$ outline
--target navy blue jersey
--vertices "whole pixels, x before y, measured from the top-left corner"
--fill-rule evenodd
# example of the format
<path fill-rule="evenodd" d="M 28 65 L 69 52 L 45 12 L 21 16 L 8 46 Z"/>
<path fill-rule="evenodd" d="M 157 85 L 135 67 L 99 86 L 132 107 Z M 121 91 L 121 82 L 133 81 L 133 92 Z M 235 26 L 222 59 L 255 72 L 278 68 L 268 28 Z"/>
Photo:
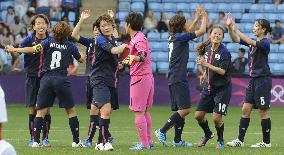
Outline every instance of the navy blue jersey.
<path fill-rule="evenodd" d="M 118 56 L 111 53 L 111 49 L 116 46 L 116 42 L 114 38 L 113 37 L 111 41 L 103 35 L 100 35 L 96 37 L 95 46 L 94 52 L 92 58 L 92 70 L 90 74 L 92 79 L 105 81 L 106 84 L 111 87 L 115 87 L 116 85 L 117 80 L 116 76 L 118 71 Z"/>
<path fill-rule="evenodd" d="M 250 52 L 248 53 L 249 63 L 249 73 L 251 77 L 258 77 L 269 76 L 271 75 L 270 68 L 268 62 L 268 55 L 270 51 L 270 43 L 268 39 L 266 38 L 261 39 L 263 40 L 257 41 L 256 42 L 256 47 L 252 47 L 254 46 L 248 44 L 241 39 L 240 40 L 240 44 L 247 46 L 250 48 Z"/>
<path fill-rule="evenodd" d="M 77 60 L 78 60 L 82 57 L 81 56 L 76 46 L 73 42 L 67 41 L 60 42 L 55 40 L 52 36 L 42 41 L 42 43 L 35 46 L 36 51 L 38 52 L 43 51 L 41 52 L 43 60 L 42 63 L 43 63 L 42 74 L 45 75 L 62 75 L 66 76 L 67 74 L 67 70 L 68 66 L 70 63 L 72 56 Z"/>
<path fill-rule="evenodd" d="M 41 71 L 40 61 L 41 57 L 40 58 L 40 53 L 35 53 L 33 54 L 24 54 L 24 65 L 25 71 L 28 77 L 40 77 Z M 36 45 L 40 43 L 41 43 L 42 39 L 37 39 L 35 35 L 33 34 L 32 34 L 28 36 L 21 42 L 20 47 L 31 47 Z M 47 37 L 49 37 L 48 35 Z"/>
<path fill-rule="evenodd" d="M 217 89 L 227 85 L 231 83 L 231 55 L 229 51 L 227 49 L 225 45 L 221 44 L 220 45 L 216 51 L 214 51 L 210 48 L 212 48 L 212 44 L 210 44 L 205 47 L 205 59 L 207 63 L 209 63 L 214 66 L 217 67 L 221 68 L 225 70 L 225 74 L 223 75 L 221 75 L 213 71 L 208 68 L 206 68 L 206 85 L 205 85 L 208 89 L 209 91 L 213 89 Z"/>
<path fill-rule="evenodd" d="M 169 80 L 169 84 L 173 84 L 179 82 L 183 82 L 187 81 L 187 66 L 189 55 L 189 45 L 188 41 L 192 40 L 192 39 L 196 38 L 196 34 L 193 32 L 191 33 L 178 33 L 170 35 L 169 38 L 168 44 L 169 50 L 169 72 L 168 76 Z"/>
<path fill-rule="evenodd" d="M 89 74 L 92 68 L 92 64 L 91 64 L 93 53 L 94 47 L 94 43 L 95 39 L 93 38 L 85 38 L 81 36 L 80 37 L 78 41 L 78 42 L 86 47 L 87 47 L 86 52 L 86 74 Z"/>

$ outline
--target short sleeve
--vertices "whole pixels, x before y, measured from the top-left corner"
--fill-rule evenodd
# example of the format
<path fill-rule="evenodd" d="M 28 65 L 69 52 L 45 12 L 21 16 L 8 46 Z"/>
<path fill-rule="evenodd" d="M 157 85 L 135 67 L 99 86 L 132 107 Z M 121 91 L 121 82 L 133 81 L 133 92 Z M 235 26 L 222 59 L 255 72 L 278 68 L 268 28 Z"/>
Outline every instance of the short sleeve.
<path fill-rule="evenodd" d="M 135 47 L 138 53 L 137 52 L 137 56 L 141 57 L 140 58 L 140 62 L 141 60 L 143 62 L 146 58 L 148 55 L 146 50 L 148 50 L 144 48 L 148 47 L 146 45 L 146 40 L 140 40 L 142 41 L 137 41 L 139 42 L 135 43 Z"/>
<path fill-rule="evenodd" d="M 113 45 L 103 36 L 98 36 L 96 40 L 97 40 L 97 45 L 105 51 L 109 52 L 110 53 L 111 53 L 111 49 L 115 46 Z"/>
<path fill-rule="evenodd" d="M 81 56 L 78 49 L 74 43 L 71 43 L 71 49 L 73 57 L 77 60 L 78 60 L 82 57 Z"/>
<path fill-rule="evenodd" d="M 79 40 L 78 41 L 79 43 L 87 47 L 91 46 L 89 45 L 91 44 L 95 41 L 94 40 L 93 38 L 87 38 L 80 36 Z"/>
<path fill-rule="evenodd" d="M 245 46 L 249 47 L 249 44 L 244 41 L 241 39 L 240 40 L 240 44 Z"/>
<path fill-rule="evenodd" d="M 20 47 L 27 47 L 31 41 L 32 40 L 32 36 L 29 36 L 25 38 L 24 39 L 20 44 Z"/>
<path fill-rule="evenodd" d="M 195 33 L 196 32 L 189 32 L 187 33 L 181 33 L 179 37 L 178 38 L 179 40 L 183 42 L 187 42 L 196 38 L 197 37 Z"/>
<path fill-rule="evenodd" d="M 44 39 L 41 43 L 34 46 L 33 47 L 36 53 L 37 52 L 41 52 L 44 50 L 42 49 L 47 49 L 49 41 L 48 37 L 47 39 Z"/>

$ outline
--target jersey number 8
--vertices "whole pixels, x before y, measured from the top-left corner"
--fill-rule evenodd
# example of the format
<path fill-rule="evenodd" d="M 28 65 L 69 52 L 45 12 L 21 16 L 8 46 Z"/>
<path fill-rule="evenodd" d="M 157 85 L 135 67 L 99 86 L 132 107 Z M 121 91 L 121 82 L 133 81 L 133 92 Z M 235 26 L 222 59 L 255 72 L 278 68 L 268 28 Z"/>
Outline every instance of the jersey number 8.
<path fill-rule="evenodd" d="M 61 56 L 61 52 L 59 51 L 54 51 L 52 54 L 52 58 L 50 66 L 51 70 L 55 69 L 56 68 L 60 67 Z"/>

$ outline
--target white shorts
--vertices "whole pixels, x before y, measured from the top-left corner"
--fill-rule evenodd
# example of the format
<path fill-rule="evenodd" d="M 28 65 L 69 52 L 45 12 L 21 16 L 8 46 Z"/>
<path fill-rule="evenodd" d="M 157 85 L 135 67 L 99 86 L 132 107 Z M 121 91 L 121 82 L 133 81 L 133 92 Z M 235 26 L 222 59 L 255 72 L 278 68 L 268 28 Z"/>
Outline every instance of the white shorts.
<path fill-rule="evenodd" d="M 1 86 L 0 87 L 0 123 L 8 122 L 7 121 L 7 113 L 6 108 L 5 95 L 3 90 Z"/>
<path fill-rule="evenodd" d="M 0 140 L 0 155 L 16 155 L 16 152 L 13 146 L 9 143 L 4 140 Z"/>

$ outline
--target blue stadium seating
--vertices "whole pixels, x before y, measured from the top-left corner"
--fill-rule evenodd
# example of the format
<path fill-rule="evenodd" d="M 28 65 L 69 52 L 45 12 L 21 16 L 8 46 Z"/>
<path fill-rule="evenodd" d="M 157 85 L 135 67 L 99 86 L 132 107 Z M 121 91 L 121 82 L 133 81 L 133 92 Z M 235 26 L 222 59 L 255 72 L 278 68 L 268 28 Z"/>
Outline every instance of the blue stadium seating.
<path fill-rule="evenodd" d="M 165 33 L 161 33 L 161 41 L 167 41 L 169 36 L 169 33 L 167 32 L 163 32 Z"/>
<path fill-rule="evenodd" d="M 265 4 L 264 6 L 264 10 L 262 11 L 267 12 L 276 12 L 277 10 L 276 5 L 272 4 Z"/>
<path fill-rule="evenodd" d="M 157 66 L 155 62 L 151 62 L 152 70 L 152 71 L 154 74 L 157 70 Z"/>
<path fill-rule="evenodd" d="M 159 61 L 158 58 L 158 52 L 156 52 L 152 50 L 151 53 L 151 55 L 152 61 L 156 61 L 154 62 Z"/>
<path fill-rule="evenodd" d="M 158 53 L 157 57 L 159 61 L 168 61 L 169 60 L 168 56 L 168 52 L 156 52 Z"/>
<path fill-rule="evenodd" d="M 231 11 L 232 8 L 230 7 L 234 6 L 229 3 L 219 3 L 218 5 L 218 9 L 217 7 L 218 11 L 228 12 Z"/>
<path fill-rule="evenodd" d="M 188 3 L 177 3 L 176 8 L 176 10 L 180 10 L 184 12 L 189 12 L 190 8 L 190 4 Z"/>
<path fill-rule="evenodd" d="M 231 11 L 235 13 L 236 12 L 238 12 L 243 13 L 245 9 L 245 5 L 247 4 L 238 3 L 234 3 L 236 4 L 231 4 L 232 6 Z"/>
<path fill-rule="evenodd" d="M 279 52 L 284 52 L 284 44 L 281 44 L 279 47 Z"/>
<path fill-rule="evenodd" d="M 144 12 L 145 8 L 145 3 L 143 2 L 135 2 L 131 4 L 131 11 L 136 12 Z"/>
<path fill-rule="evenodd" d="M 154 3 L 150 2 L 152 3 L 148 3 L 148 6 L 149 10 L 154 11 L 160 12 L 164 9 L 161 7 L 161 3 L 156 3 L 152 2 Z"/>
<path fill-rule="evenodd" d="M 279 50 L 279 45 L 277 44 L 270 44 L 270 51 L 273 52 L 278 52 Z"/>
<path fill-rule="evenodd" d="M 273 3 L 275 1 L 271 0 L 259 0 L 258 4 L 259 3 Z"/>
<path fill-rule="evenodd" d="M 176 12 L 176 4 L 174 3 L 163 3 L 163 11 L 170 12 Z"/>
<path fill-rule="evenodd" d="M 129 12 L 125 12 L 121 11 L 117 13 L 118 18 L 120 21 L 124 21 L 126 15 L 127 17 L 128 13 Z"/>
<path fill-rule="evenodd" d="M 195 62 L 188 62 L 187 65 L 187 69 L 192 69 L 192 71 L 195 67 Z"/>
<path fill-rule="evenodd" d="M 284 12 L 284 4 L 280 4 L 277 9 L 277 12 L 282 13 Z"/>
<path fill-rule="evenodd" d="M 280 57 L 279 53 L 270 53 L 269 56 L 269 62 L 275 62 L 276 63 L 281 61 L 280 58 Z"/>
<path fill-rule="evenodd" d="M 159 41 L 160 39 L 160 33 L 156 32 L 149 32 L 147 35 L 149 41 Z"/>
<path fill-rule="evenodd" d="M 157 62 L 157 69 L 159 73 L 167 73 L 169 69 L 169 63 L 167 62 Z"/>
<path fill-rule="evenodd" d="M 250 12 L 255 12 L 253 13 L 258 12 L 263 12 L 263 9 L 264 5 L 262 4 L 252 4 L 250 8 Z"/>
<path fill-rule="evenodd" d="M 206 10 L 206 11 L 211 12 L 216 12 L 216 6 L 212 3 L 206 3 L 203 5 Z"/>
<path fill-rule="evenodd" d="M 228 48 L 229 52 L 237 52 L 239 48 L 239 44 L 233 43 L 228 43 L 227 46 L 227 50 Z"/>
<path fill-rule="evenodd" d="M 130 3 L 128 2 L 120 2 L 118 5 L 119 12 L 120 11 L 130 11 Z"/>

